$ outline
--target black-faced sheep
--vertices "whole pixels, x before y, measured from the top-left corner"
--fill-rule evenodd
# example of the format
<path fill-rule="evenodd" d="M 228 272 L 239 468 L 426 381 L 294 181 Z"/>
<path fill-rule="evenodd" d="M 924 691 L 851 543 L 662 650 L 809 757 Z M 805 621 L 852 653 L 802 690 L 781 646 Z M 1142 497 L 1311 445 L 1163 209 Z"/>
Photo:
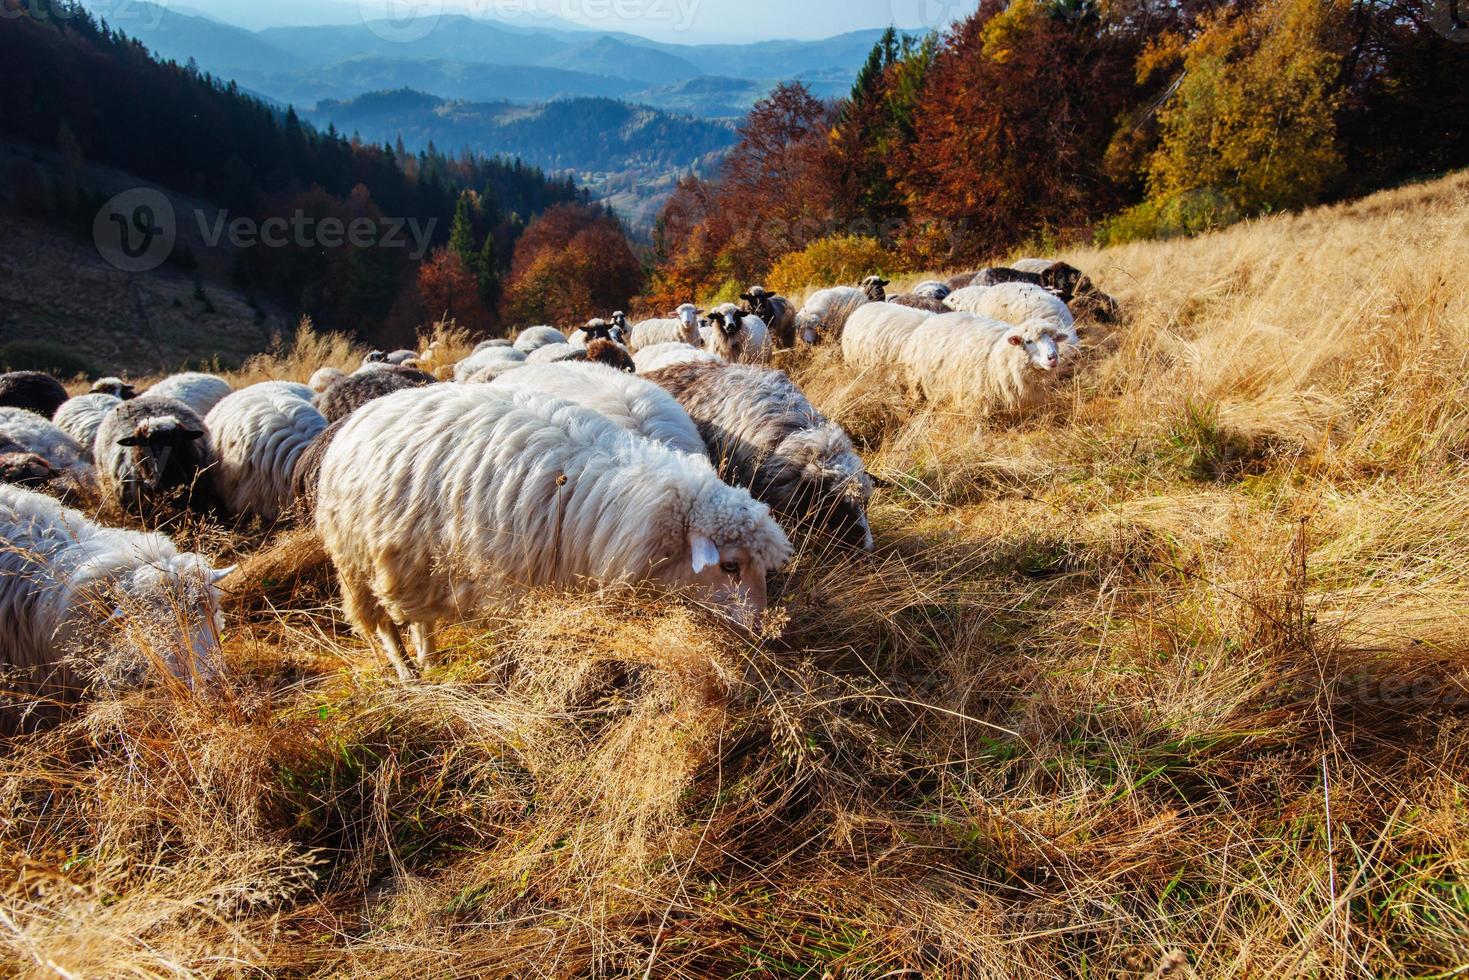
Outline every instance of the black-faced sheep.
<path fill-rule="evenodd" d="M 758 317 L 765 323 L 776 343 L 783 348 L 792 348 L 795 344 L 795 330 L 796 308 L 791 301 L 781 296 L 769 293 L 763 286 L 754 286 L 740 297 L 747 305 L 747 312 Z"/>
<path fill-rule="evenodd" d="M 756 316 L 743 314 L 735 304 L 729 303 L 714 308 L 708 315 L 709 326 L 702 334 L 703 347 L 729 363 L 766 363 L 770 359 L 772 348 L 769 330 L 764 321 Z"/>
<path fill-rule="evenodd" d="M 587 362 L 598 363 L 626 373 L 636 373 L 637 369 L 633 356 L 621 345 L 611 340 L 593 340 L 585 349 L 572 351 L 552 363 L 575 362 Z"/>
<path fill-rule="evenodd" d="M 26 410 L 49 420 L 70 397 L 63 385 L 52 376 L 39 371 L 15 371 L 0 375 L 0 407 L 11 407 Z"/>
<path fill-rule="evenodd" d="M 849 546 L 871 549 L 873 544 L 865 507 L 874 487 L 844 430 L 821 415 L 783 372 L 755 366 L 689 362 L 668 367 L 646 376 L 669 391 L 696 421 L 710 457 L 726 482 L 747 488 L 786 522 L 809 527 Z"/>
<path fill-rule="evenodd" d="M 212 463 L 212 451 L 204 421 L 182 402 L 149 395 L 120 404 L 104 419 L 97 432 L 92 450 L 102 490 L 126 510 L 146 514 L 175 499 L 188 506 L 201 507 L 209 505 L 206 474 Z"/>
<path fill-rule="evenodd" d="M 134 386 L 117 377 L 110 376 L 99 379 L 93 383 L 89 393 L 110 395 L 124 401 L 134 399 L 137 394 Z"/>

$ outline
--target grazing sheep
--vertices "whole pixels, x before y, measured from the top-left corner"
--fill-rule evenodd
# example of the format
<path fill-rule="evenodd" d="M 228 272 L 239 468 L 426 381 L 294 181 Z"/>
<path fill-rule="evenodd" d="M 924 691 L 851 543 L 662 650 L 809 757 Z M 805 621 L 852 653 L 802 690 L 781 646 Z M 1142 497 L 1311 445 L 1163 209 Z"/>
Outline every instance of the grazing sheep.
<path fill-rule="evenodd" d="M 340 578 L 346 616 L 364 636 L 376 636 L 401 677 L 410 677 L 399 627 L 408 625 L 421 666 L 430 660 L 434 625 L 505 606 L 535 587 L 582 589 L 623 582 L 646 582 L 677 590 L 690 589 L 729 618 L 752 625 L 766 606 L 766 573 L 784 564 L 791 545 L 764 505 L 720 481 L 706 458 L 676 451 L 628 432 L 596 413 L 545 394 L 482 387 L 440 386 L 394 393 L 353 415 L 325 455 L 320 480 L 315 522 Z"/>
<path fill-rule="evenodd" d="M 781 296 L 769 293 L 763 286 L 754 286 L 740 297 L 747 305 L 749 313 L 760 318 L 765 324 L 779 346 L 783 348 L 790 348 L 795 346 L 795 327 L 796 309 L 791 301 Z"/>
<path fill-rule="evenodd" d="M 217 570 L 198 554 L 181 554 L 165 536 L 103 527 L 48 497 L 16 487 L 0 486 L 0 669 L 17 673 L 25 704 L 0 715 L 0 730 L 16 731 L 59 716 L 63 706 L 81 699 L 89 688 L 138 687 L 158 668 L 187 685 L 207 680 L 219 674 L 221 616 L 217 584 L 234 569 Z"/>
<path fill-rule="evenodd" d="M 1049 322 L 1037 321 L 1017 326 L 966 313 L 953 313 L 929 318 L 912 333 L 899 356 L 909 390 L 936 404 L 955 408 L 1012 412 L 1028 409 L 1042 400 L 1060 365 L 1067 357 L 1065 340 Z"/>
<path fill-rule="evenodd" d="M 942 301 L 952 290 L 946 283 L 935 280 L 926 280 L 918 284 L 908 291 L 908 294 L 931 298 Z"/>
<path fill-rule="evenodd" d="M 163 398 L 170 398 L 182 402 L 202 417 L 206 417 L 220 401 L 232 393 L 233 388 L 226 380 L 216 375 L 193 372 L 188 372 L 169 376 L 151 387 L 145 394 Z"/>
<path fill-rule="evenodd" d="M 668 342 L 645 347 L 637 351 L 633 356 L 638 374 L 645 375 L 675 364 L 690 362 L 705 362 L 722 363 L 722 359 L 709 351 L 681 342 Z"/>
<path fill-rule="evenodd" d="M 257 383 L 254 387 L 271 390 L 287 396 L 297 398 L 311 404 L 315 404 L 317 394 L 308 385 L 296 382 L 276 380 Z M 379 366 L 378 370 L 389 370 L 393 367 L 385 363 Z"/>
<path fill-rule="evenodd" d="M 58 409 L 53 419 L 53 423 L 79 444 L 89 454 L 94 443 L 97 431 L 103 420 L 113 409 L 122 404 L 122 400 L 114 395 L 101 393 L 89 393 L 71 398 Z"/>
<path fill-rule="evenodd" d="M 898 362 L 899 354 L 913 331 L 934 314 L 929 311 L 907 307 L 890 301 L 885 303 L 869 303 L 858 309 L 848 320 L 841 339 L 841 349 L 845 362 L 856 370 L 864 370 Z"/>
<path fill-rule="evenodd" d="M 517 335 L 513 345 L 515 349 L 526 355 L 541 347 L 551 344 L 565 344 L 569 341 L 567 337 L 562 331 L 550 326 L 533 326 L 520 331 Z"/>
<path fill-rule="evenodd" d="M 491 363 L 480 369 L 466 379 L 464 383 L 471 384 L 483 384 L 488 383 L 505 374 L 529 366 L 529 362 L 525 360 L 499 360 Z"/>
<path fill-rule="evenodd" d="M 565 357 L 575 354 L 578 349 L 569 343 L 549 344 L 538 348 L 530 353 L 526 359 L 526 364 L 547 364 L 555 362 Z"/>
<path fill-rule="evenodd" d="M 408 387 L 417 387 L 437 383 L 437 379 L 427 373 L 411 368 L 391 366 L 383 370 L 349 377 L 332 386 L 318 401 L 318 408 L 329 424 L 338 421 L 368 402 Z"/>
<path fill-rule="evenodd" d="M 121 400 L 130 400 L 136 397 L 137 393 L 134 386 L 117 377 L 110 376 L 99 379 L 93 383 L 89 393 L 110 395 Z"/>
<path fill-rule="evenodd" d="M 863 289 L 841 286 L 821 290 L 809 296 L 796 318 L 796 329 L 802 341 L 813 345 L 819 341 L 834 341 L 839 340 L 842 329 L 850 315 L 861 306 L 872 300 Z"/>
<path fill-rule="evenodd" d="M 322 395 L 336 383 L 350 376 L 335 367 L 326 366 L 315 371 L 309 380 L 308 385 L 317 395 Z"/>
<path fill-rule="evenodd" d="M 972 286 L 953 294 L 944 302 L 954 311 L 970 313 L 1016 326 L 1037 319 L 1049 322 L 1058 333 L 1062 335 L 1073 352 L 1079 343 L 1074 317 L 1065 303 L 1057 296 L 1041 286 L 1019 281 L 1010 281 L 987 287 Z"/>
<path fill-rule="evenodd" d="M 1019 271 L 1005 267 L 989 267 L 977 271 L 969 288 L 990 287 L 1006 284 L 1016 283 L 1033 285 L 1039 288 L 1049 288 L 1044 278 L 1038 274 Z M 1069 292 L 1058 289 L 1051 289 L 1064 302 L 1072 298 Z"/>
<path fill-rule="evenodd" d="M 512 341 L 502 338 L 494 338 L 480 342 L 473 350 L 471 354 L 477 354 L 486 349 L 498 347 L 513 347 Z"/>
<path fill-rule="evenodd" d="M 640 349 L 663 343 L 680 342 L 696 347 L 700 345 L 699 318 L 702 311 L 692 304 L 685 303 L 676 309 L 672 318 L 659 318 L 643 320 L 633 327 L 628 343 L 629 349 L 635 356 Z"/>
<path fill-rule="evenodd" d="M 456 364 L 453 371 L 453 377 L 456 382 L 464 382 L 484 368 L 496 363 L 506 361 L 525 362 L 527 357 L 526 353 L 513 347 L 497 346 L 489 346 L 477 351 Z"/>
<path fill-rule="evenodd" d="M 858 287 L 862 290 L 869 300 L 875 302 L 885 302 L 885 288 L 891 282 L 876 275 L 872 275 L 863 279 Z"/>
<path fill-rule="evenodd" d="M 889 296 L 886 301 L 887 303 L 938 314 L 951 312 L 941 299 L 915 293 L 905 293 Z"/>
<path fill-rule="evenodd" d="M 535 391 L 554 396 L 595 411 L 627 430 L 682 452 L 705 455 L 705 446 L 698 429 L 681 406 L 670 394 L 653 382 L 596 364 L 559 363 L 533 366 L 498 378 L 493 386 L 508 390 Z"/>
<path fill-rule="evenodd" d="M 945 284 L 950 293 L 968 287 L 972 285 L 978 272 L 970 272 L 957 275 L 948 279 Z"/>
<path fill-rule="evenodd" d="M 15 371 L 0 375 L 0 407 L 18 408 L 29 411 L 46 419 L 51 419 L 55 413 L 70 397 L 63 385 L 50 375 L 35 371 Z"/>
<path fill-rule="evenodd" d="M 626 373 L 636 373 L 636 362 L 623 346 L 611 340 L 594 340 L 583 350 L 576 350 L 558 359 L 555 363 L 572 362 L 588 362 L 599 363 Z"/>
<path fill-rule="evenodd" d="M 702 363 L 685 363 L 666 368 L 647 377 L 669 391 L 697 423 L 708 453 L 726 482 L 746 488 L 785 521 L 808 525 L 844 544 L 869 550 L 874 546 L 865 509 L 874 487 L 844 430 L 821 415 L 783 372 L 757 366 Z"/>
<path fill-rule="evenodd" d="M 291 481 L 293 504 L 296 518 L 301 522 L 309 525 L 315 511 L 317 493 L 322 462 L 329 447 L 348 421 L 350 414 L 332 423 L 318 434 L 301 453 L 293 470 Z"/>
<path fill-rule="evenodd" d="M 772 352 L 769 330 L 763 320 L 753 315 L 744 315 L 734 303 L 721 304 L 709 313 L 709 328 L 703 335 L 704 346 L 722 359 L 731 363 L 767 363 Z"/>
<path fill-rule="evenodd" d="M 203 419 L 181 402 L 149 395 L 118 405 L 101 423 L 95 437 L 93 453 L 102 490 L 125 509 L 134 512 L 147 512 L 164 503 L 169 496 L 181 492 L 186 505 L 200 507 L 206 503 L 204 476 L 212 462 L 212 452 Z"/>
<path fill-rule="evenodd" d="M 396 366 L 410 366 L 419 359 L 419 355 L 417 351 L 405 349 L 400 349 L 387 354 L 385 358 L 386 363 Z"/>
<path fill-rule="evenodd" d="M 231 516 L 256 518 L 268 524 L 277 520 L 292 504 L 292 474 L 300 454 L 328 424 L 317 408 L 268 382 L 247 387 L 222 400 L 204 420 L 212 438 L 217 462 L 212 472 L 215 494 Z"/>
<path fill-rule="evenodd" d="M 88 450 L 55 424 L 24 408 L 9 406 L 0 408 L 0 443 L 6 452 L 24 452 L 39 456 L 59 472 L 70 475 L 83 485 L 92 486 L 95 476 Z"/>

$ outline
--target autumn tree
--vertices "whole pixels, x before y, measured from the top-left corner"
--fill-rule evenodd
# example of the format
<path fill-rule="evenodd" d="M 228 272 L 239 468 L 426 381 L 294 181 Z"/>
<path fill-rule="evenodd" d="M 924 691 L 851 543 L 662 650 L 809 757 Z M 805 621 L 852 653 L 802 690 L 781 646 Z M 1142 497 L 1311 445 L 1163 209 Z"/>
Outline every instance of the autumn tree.
<path fill-rule="evenodd" d="M 552 208 L 528 226 L 516 245 L 509 278 L 506 282 L 500 308 L 504 321 L 520 325 L 548 323 L 569 327 L 577 326 L 594 316 L 605 316 L 615 309 L 625 309 L 642 284 L 642 269 L 617 218 L 602 207 L 569 204 Z"/>
<path fill-rule="evenodd" d="M 436 250 L 421 264 L 418 277 L 418 293 L 423 307 L 431 318 L 452 317 L 462 326 L 477 334 L 489 332 L 495 325 L 494 319 L 484 306 L 481 300 L 478 281 L 459 253 L 451 247 L 443 247 Z"/>

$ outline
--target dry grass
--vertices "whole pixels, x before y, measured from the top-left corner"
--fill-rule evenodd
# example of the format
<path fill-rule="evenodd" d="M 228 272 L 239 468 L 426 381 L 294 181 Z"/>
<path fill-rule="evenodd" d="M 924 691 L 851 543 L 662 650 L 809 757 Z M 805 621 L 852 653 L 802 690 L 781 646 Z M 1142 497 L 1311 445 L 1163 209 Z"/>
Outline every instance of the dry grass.
<path fill-rule="evenodd" d="M 567 976 L 1456 976 L 1469 956 L 1469 834 L 1464 737 L 1469 727 L 1469 491 L 1466 368 L 1469 351 L 1469 177 L 1463 176 L 1301 216 L 1271 218 L 1201 239 L 1066 256 L 1124 301 L 1131 317 L 1113 330 L 1088 329 L 1085 363 L 1043 414 L 1005 424 L 912 410 L 888 377 L 852 379 L 829 350 L 787 363 L 816 400 L 853 429 L 873 469 L 891 482 L 875 504 L 876 557 L 804 553 L 779 583 L 787 619 L 783 637 L 752 646 L 680 608 L 626 593 L 575 600 L 540 597 L 504 621 L 465 625 L 449 634 L 446 664 L 412 687 L 398 687 L 335 617 L 327 568 L 309 535 L 218 543 L 249 556 L 230 614 L 230 683 L 204 698 L 163 690 L 99 705 L 71 726 L 16 742 L 0 764 L 0 946 L 16 975 Z"/>

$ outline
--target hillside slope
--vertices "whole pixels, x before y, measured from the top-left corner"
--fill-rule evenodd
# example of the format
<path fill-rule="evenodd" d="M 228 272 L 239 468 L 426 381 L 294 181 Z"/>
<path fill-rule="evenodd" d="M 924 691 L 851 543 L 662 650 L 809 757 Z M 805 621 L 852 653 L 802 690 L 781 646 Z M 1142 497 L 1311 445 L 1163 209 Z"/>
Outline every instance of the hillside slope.
<path fill-rule="evenodd" d="M 66 975 L 249 972 L 313 976 L 707 976 L 1254 977 L 1451 976 L 1461 970 L 1469 927 L 1469 642 L 1469 388 L 1469 173 L 1335 207 L 1246 223 L 1206 237 L 1067 254 L 1124 304 L 1118 325 L 1082 324 L 1084 352 L 1074 374 L 1036 414 L 989 419 L 912 405 L 889 374 L 853 375 L 833 348 L 783 354 L 783 366 L 854 438 L 883 485 L 870 512 L 878 548 L 869 558 L 808 546 L 774 585 L 781 611 L 764 637 L 735 636 L 682 607 L 619 591 L 582 600 L 535 596 L 515 613 L 448 630 L 443 665 L 401 686 L 336 614 L 329 568 L 310 531 L 263 537 L 183 528 L 189 542 L 244 566 L 229 598 L 227 678 L 197 696 L 177 687 L 97 704 L 83 721 L 0 752 L 0 949 L 19 973 L 40 961 Z M 305 376 L 327 358 L 348 366 L 359 353 L 308 336 L 290 357 L 256 363 L 242 380 Z M 465 338 L 444 336 L 446 357 L 469 348 Z"/>

